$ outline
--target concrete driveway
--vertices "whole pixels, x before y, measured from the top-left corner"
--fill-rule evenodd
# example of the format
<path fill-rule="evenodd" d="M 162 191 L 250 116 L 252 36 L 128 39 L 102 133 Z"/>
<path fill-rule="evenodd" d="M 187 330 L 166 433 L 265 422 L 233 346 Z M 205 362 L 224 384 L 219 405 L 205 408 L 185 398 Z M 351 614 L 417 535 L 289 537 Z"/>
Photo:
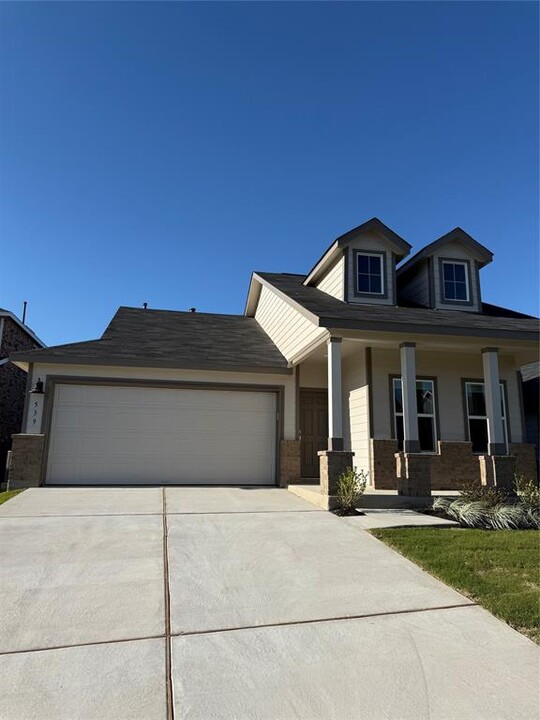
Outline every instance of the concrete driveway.
<path fill-rule="evenodd" d="M 531 720 L 539 716 L 537 646 L 359 529 L 279 489 L 204 488 L 66 489 L 30 489 L 0 507 L 0 671 L 2 678 L 1 719 L 132 720 L 216 720 L 357 720 L 480 720 Z"/>

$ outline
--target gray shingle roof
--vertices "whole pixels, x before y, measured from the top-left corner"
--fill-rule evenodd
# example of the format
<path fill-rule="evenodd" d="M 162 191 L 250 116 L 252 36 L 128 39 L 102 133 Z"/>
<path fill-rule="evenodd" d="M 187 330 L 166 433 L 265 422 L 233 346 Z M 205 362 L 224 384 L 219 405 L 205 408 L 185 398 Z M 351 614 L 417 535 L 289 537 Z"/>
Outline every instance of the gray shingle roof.
<path fill-rule="evenodd" d="M 51 362 L 137 366 L 214 369 L 218 368 L 232 371 L 287 372 L 287 361 L 255 320 L 245 316 L 153 310 L 120 307 L 105 331 L 101 339 L 55 346 L 40 350 L 14 354 L 11 360 L 31 362 Z"/>
<path fill-rule="evenodd" d="M 507 337 L 531 341 L 539 339 L 539 321 L 535 318 L 520 318 L 503 316 L 504 309 L 500 309 L 501 315 L 493 315 L 495 306 L 490 306 L 490 314 L 446 310 L 345 303 L 313 287 L 303 285 L 304 276 L 300 275 L 259 272 L 255 274 L 278 290 L 303 309 L 315 323 L 322 327 L 397 332 L 412 332 L 491 337 Z"/>

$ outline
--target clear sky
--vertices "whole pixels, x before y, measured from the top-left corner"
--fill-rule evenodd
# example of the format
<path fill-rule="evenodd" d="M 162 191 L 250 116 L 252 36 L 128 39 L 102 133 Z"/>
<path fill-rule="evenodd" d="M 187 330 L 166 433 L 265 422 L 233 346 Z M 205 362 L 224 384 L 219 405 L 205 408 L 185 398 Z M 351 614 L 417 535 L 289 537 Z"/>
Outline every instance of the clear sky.
<path fill-rule="evenodd" d="M 251 270 L 306 272 L 335 237 L 376 215 L 417 249 L 459 225 L 495 253 L 495 262 L 481 272 L 484 300 L 537 314 L 538 290 L 539 185 L 538 178 L 538 4 L 532 2 L 216 3 L 2 3 L 0 12 L 0 305 L 20 314 L 23 300 L 29 300 L 27 322 L 48 345 L 98 337 L 120 304 L 175 309 L 242 313 Z"/>

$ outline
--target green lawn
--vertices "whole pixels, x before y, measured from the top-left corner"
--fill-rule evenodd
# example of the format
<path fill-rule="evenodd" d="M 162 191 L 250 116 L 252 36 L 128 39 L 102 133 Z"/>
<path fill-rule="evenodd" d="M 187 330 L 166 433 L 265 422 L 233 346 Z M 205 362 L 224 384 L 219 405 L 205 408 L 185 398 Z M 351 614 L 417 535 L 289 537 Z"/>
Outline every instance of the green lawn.
<path fill-rule="evenodd" d="M 430 573 L 475 601 L 514 628 L 540 644 L 540 533 L 533 530 L 488 531 L 472 529 L 450 528 L 422 528 L 410 527 L 372 530 L 372 534 L 392 547 Z"/>
<path fill-rule="evenodd" d="M 6 491 L 0 492 L 0 504 L 2 504 L 22 491 L 23 490 L 13 490 L 11 491 Z"/>

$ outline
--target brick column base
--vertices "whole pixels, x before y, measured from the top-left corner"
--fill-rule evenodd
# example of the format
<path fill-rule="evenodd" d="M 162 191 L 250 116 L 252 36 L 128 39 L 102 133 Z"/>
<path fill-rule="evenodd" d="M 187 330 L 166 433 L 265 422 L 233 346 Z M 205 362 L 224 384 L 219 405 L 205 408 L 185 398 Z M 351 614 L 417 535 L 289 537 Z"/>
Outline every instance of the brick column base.
<path fill-rule="evenodd" d="M 9 485 L 10 489 L 18 489 L 30 487 L 35 487 L 41 485 L 41 473 L 45 436 L 41 434 L 16 434 L 12 436 L 13 443 L 12 447 L 11 462 L 8 474 Z"/>
<path fill-rule="evenodd" d="M 399 452 L 395 454 L 396 470 L 398 478 L 398 495 L 417 497 L 426 497 L 431 495 L 431 456 L 426 454 L 408 453 Z"/>
<path fill-rule="evenodd" d="M 337 484 L 339 476 L 347 470 L 353 467 L 353 459 L 354 453 L 349 451 L 318 451 L 320 470 L 320 493 L 328 498 L 328 510 L 336 508 L 338 504 L 337 499 Z"/>
<path fill-rule="evenodd" d="M 492 455 L 478 455 L 480 470 L 481 485 L 486 486 L 495 486 L 505 490 L 512 491 L 514 482 L 514 478 L 516 467 L 516 460 L 515 456 L 509 455 L 502 456 Z"/>
<path fill-rule="evenodd" d="M 301 476 L 301 465 L 300 440 L 280 440 L 280 472 L 279 483 L 280 487 L 286 487 L 290 484 L 295 484 L 300 482 Z"/>

